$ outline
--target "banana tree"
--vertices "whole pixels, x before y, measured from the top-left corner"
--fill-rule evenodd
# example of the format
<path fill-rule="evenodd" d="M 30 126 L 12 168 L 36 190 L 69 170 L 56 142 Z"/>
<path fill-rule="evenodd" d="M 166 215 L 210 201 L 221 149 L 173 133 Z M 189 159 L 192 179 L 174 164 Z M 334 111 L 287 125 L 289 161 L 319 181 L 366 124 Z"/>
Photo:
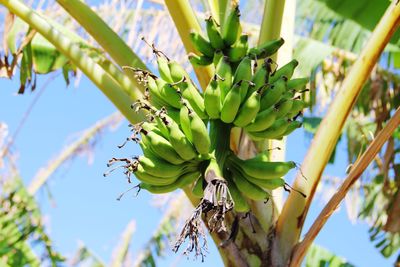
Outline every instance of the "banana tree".
<path fill-rule="evenodd" d="M 264 5 L 264 13 L 257 40 L 249 41 L 249 36 L 241 33 L 240 12 L 236 1 L 209 1 L 210 16 L 205 16 L 206 34 L 202 34 L 202 26 L 196 18 L 196 14 L 188 1 L 164 1 L 165 5 L 174 23 L 194 69 L 198 83 L 177 63 L 153 44 L 148 47 L 157 57 L 158 77 L 145 65 L 129 46 L 94 10 L 80 0 L 56 1 L 95 41 L 99 48 L 42 14 L 19 1 L 0 0 L 10 12 L 6 21 L 6 51 L 12 53 L 12 62 L 2 61 L 1 70 L 10 77 L 16 64 L 20 62 L 21 94 L 34 80 L 35 73 L 46 72 L 61 68 L 67 80 L 71 72 L 80 69 L 110 100 L 133 125 L 133 135 L 127 139 L 139 142 L 145 155 L 137 158 L 111 159 L 109 165 L 121 161 L 129 179 L 132 173 L 142 182 L 137 187 L 155 193 L 163 193 L 182 188 L 195 207 L 177 241 L 175 251 L 189 237 L 188 251 L 203 256 L 201 240 L 205 235 L 199 220 L 203 220 L 218 248 L 226 266 L 298 266 L 327 217 L 322 216 L 309 231 L 304 240 L 300 242 L 300 233 L 322 173 L 332 153 L 349 113 L 383 50 L 398 27 L 400 14 L 400 7 L 395 1 L 388 7 L 342 84 L 326 115 L 318 128 L 304 163 L 285 162 L 281 154 L 274 149 L 276 143 L 282 149 L 284 145 L 281 140 L 301 125 L 298 120 L 306 102 L 301 100 L 307 82 L 305 78 L 291 79 L 298 62 L 289 58 L 292 45 L 295 1 L 267 1 Z M 352 183 L 358 178 L 400 124 L 398 109 L 353 167 L 346 181 L 321 215 L 330 214 L 341 201 Z M 275 198 L 268 197 L 275 188 L 285 188 L 290 194 L 282 209 Z M 281 177 L 296 166 L 300 173 L 291 187 Z M 38 53 L 46 53 L 46 49 L 56 52 L 50 65 L 42 66 Z M 17 23 L 28 25 L 25 37 L 16 47 L 15 37 L 18 33 Z"/>

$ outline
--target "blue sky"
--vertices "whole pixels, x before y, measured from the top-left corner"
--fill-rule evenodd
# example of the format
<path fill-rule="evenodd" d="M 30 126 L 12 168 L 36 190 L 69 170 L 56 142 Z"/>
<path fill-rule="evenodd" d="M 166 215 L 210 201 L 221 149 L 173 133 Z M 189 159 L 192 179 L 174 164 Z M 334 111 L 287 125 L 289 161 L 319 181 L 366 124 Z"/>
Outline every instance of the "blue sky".
<path fill-rule="evenodd" d="M 158 224 L 163 213 L 149 204 L 152 198 L 150 194 L 143 192 L 136 199 L 129 193 L 120 201 L 115 200 L 118 195 L 129 188 L 123 173 L 119 172 L 104 178 L 102 174 L 106 169 L 107 160 L 114 156 L 127 156 L 140 154 L 139 148 L 131 143 L 122 150 L 117 148 L 129 134 L 128 124 L 125 120 L 115 132 L 105 131 L 95 149 L 95 157 L 93 163 L 89 165 L 86 157 L 79 157 L 61 168 L 50 180 L 48 188 L 52 195 L 52 201 L 49 200 L 47 190 L 42 190 L 37 194 L 37 198 L 48 221 L 50 235 L 58 249 L 65 255 L 71 255 L 77 248 L 78 240 L 82 241 L 105 261 L 109 262 L 113 247 L 117 244 L 120 234 L 133 218 L 136 222 L 136 231 L 132 240 L 131 250 L 134 255 L 148 239 Z M 116 111 L 109 100 L 89 81 L 84 77 L 77 88 L 71 86 L 67 88 L 63 79 L 59 76 L 47 87 L 29 116 L 13 147 L 13 151 L 18 155 L 18 167 L 27 185 L 40 167 L 45 166 L 48 161 L 55 156 L 75 137 L 98 120 Z M 392 266 L 394 258 L 384 259 L 369 241 L 367 224 L 361 223 L 353 225 L 348 221 L 343 208 L 332 216 L 317 238 L 316 243 L 325 247 L 335 253 L 344 257 L 357 266 Z M 32 93 L 28 91 L 23 95 L 16 95 L 18 88 L 18 77 L 12 81 L 0 79 L 0 121 L 7 123 L 12 135 L 28 107 L 49 76 L 39 76 L 37 90 Z M 169 253 L 165 259 L 159 261 L 159 266 L 170 266 L 179 259 L 177 266 L 223 266 L 215 247 L 209 242 L 211 248 L 204 265 L 197 261 Z M 302 162 L 310 141 L 300 129 L 288 138 L 287 159 Z M 337 149 L 336 162 L 334 166 L 328 166 L 327 173 L 343 177 L 347 164 L 344 140 Z M 307 229 L 324 205 L 317 201 L 312 206 L 304 228 Z M 288 175 L 288 180 L 293 179 L 294 171 Z"/>

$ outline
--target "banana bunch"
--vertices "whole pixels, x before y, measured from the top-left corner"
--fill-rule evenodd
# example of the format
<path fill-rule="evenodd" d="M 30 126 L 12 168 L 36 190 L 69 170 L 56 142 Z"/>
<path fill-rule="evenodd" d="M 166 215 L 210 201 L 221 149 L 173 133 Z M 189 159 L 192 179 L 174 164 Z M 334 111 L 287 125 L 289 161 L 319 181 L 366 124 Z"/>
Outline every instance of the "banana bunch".
<path fill-rule="evenodd" d="M 297 165 L 293 162 L 270 162 L 267 152 L 263 152 L 251 159 L 243 160 L 234 155 L 226 141 L 230 139 L 230 130 L 235 127 L 240 128 L 253 140 L 280 139 L 302 126 L 298 119 L 307 103 L 300 98 L 305 90 L 309 78 L 292 78 L 298 62 L 293 60 L 278 68 L 270 57 L 283 45 L 284 39 L 273 40 L 255 47 L 249 47 L 248 35 L 241 33 L 240 11 L 237 6 L 231 10 L 221 28 L 211 16 L 206 19 L 206 36 L 196 32 L 191 32 L 190 37 L 198 54 L 190 53 L 189 60 L 195 66 L 215 65 L 215 72 L 204 91 L 199 90 L 187 72 L 177 63 L 151 45 L 157 61 L 159 76 L 144 70 L 134 69 L 135 73 L 146 85 L 146 93 L 144 98 L 133 105 L 137 109 L 144 109 L 148 112 L 147 120 L 132 127 L 133 135 L 127 139 L 137 141 L 142 149 L 144 155 L 128 159 L 111 159 L 108 166 L 121 161 L 129 180 L 132 174 L 140 181 L 139 188 L 145 189 L 152 193 L 165 193 L 190 186 L 194 195 L 202 199 L 191 222 L 195 224 L 202 212 L 215 211 L 215 225 L 231 209 L 230 198 L 234 203 L 234 209 L 238 212 L 246 212 L 250 210 L 248 199 L 257 201 L 269 199 L 270 190 L 288 186 L 282 178 L 290 170 Z M 219 179 L 212 180 L 208 179 L 210 172 Z M 226 130 L 223 135 L 221 128 Z"/>
<path fill-rule="evenodd" d="M 246 212 L 250 210 L 250 208 L 245 198 L 247 198 L 258 201 L 261 200 L 267 201 L 270 195 L 267 191 L 286 186 L 285 180 L 280 177 L 285 175 L 288 171 L 297 165 L 293 162 L 270 162 L 265 153 L 261 153 L 253 158 L 246 160 L 240 159 L 233 154 L 230 155 L 227 160 L 227 169 L 230 173 L 231 185 L 229 188 L 233 199 L 235 203 L 235 209 L 239 212 Z"/>

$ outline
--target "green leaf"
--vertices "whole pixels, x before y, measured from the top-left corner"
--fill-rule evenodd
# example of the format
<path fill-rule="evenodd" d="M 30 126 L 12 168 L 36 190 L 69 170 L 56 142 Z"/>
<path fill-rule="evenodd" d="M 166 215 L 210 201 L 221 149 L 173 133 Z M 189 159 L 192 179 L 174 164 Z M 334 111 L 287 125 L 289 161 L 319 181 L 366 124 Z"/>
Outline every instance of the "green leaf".
<path fill-rule="evenodd" d="M 297 41 L 295 46 L 293 58 L 295 58 L 302 63 L 298 65 L 298 70 L 301 76 L 310 76 L 310 74 L 316 67 L 322 63 L 324 59 L 331 55 L 335 48 L 331 46 L 310 38 L 304 38 L 300 37 Z"/>
<path fill-rule="evenodd" d="M 345 18 L 352 20 L 358 24 L 362 27 L 370 31 L 374 29 L 380 19 L 390 4 L 390 1 L 386 0 L 370 1 L 372 0 L 356 0 L 358 1 L 350 0 L 317 0 L 323 3 L 332 10 Z M 398 30 L 393 36 L 390 43 L 398 44 L 400 36 L 400 32 Z"/>
<path fill-rule="evenodd" d="M 336 255 L 330 251 L 320 246 L 313 244 L 308 251 L 306 258 L 305 267 L 315 267 L 319 266 L 324 267 L 322 266 L 337 267 L 355 267 L 355 266 L 351 264 L 345 259 L 341 257 Z"/>

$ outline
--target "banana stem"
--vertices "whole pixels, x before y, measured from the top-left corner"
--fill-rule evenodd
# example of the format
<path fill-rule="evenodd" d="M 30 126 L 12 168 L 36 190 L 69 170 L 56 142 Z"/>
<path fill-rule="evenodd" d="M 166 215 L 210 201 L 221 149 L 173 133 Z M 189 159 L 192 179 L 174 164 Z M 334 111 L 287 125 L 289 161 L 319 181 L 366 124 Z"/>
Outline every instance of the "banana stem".
<path fill-rule="evenodd" d="M 119 36 L 119 35 L 110 28 L 103 19 L 102 19 L 88 6 L 83 1 L 77 0 L 56 0 L 90 35 L 91 35 L 115 61 L 119 66 L 128 66 L 143 69 L 147 69 L 146 65 L 141 60 Z M 125 69 L 124 71 L 139 90 L 144 91 L 144 86 L 135 79 L 130 71 Z"/>
<path fill-rule="evenodd" d="M 295 193 L 291 193 L 283 208 L 282 213 L 278 220 L 276 230 L 276 248 L 281 255 L 280 263 L 285 264 L 290 256 L 292 249 L 299 239 L 300 235 L 308 210 L 324 169 L 336 144 L 345 122 L 361 90 L 363 85 L 369 76 L 384 48 L 400 24 L 400 4 L 397 0 L 392 2 L 373 32 L 368 42 L 347 76 L 343 82 L 341 87 L 326 115 L 321 123 L 309 149 L 305 159 L 302 165 L 302 173 L 307 177 L 307 181 L 304 180 L 303 175 L 298 174 L 295 180 L 293 187 L 305 193 L 308 197 L 304 198 Z"/>
<path fill-rule="evenodd" d="M 230 124 L 226 124 L 219 120 L 212 120 L 210 123 L 210 129 L 211 149 L 216 152 L 215 153 L 215 157 L 218 163 L 221 168 L 224 164 L 226 158 L 229 153 L 230 149 L 230 135 L 232 126 Z"/>
<path fill-rule="evenodd" d="M 77 67 L 81 69 L 84 74 L 99 88 L 124 115 L 130 122 L 135 123 L 139 121 L 142 117 L 133 111 L 130 107 L 132 99 L 125 93 L 123 88 L 100 66 L 89 57 L 75 44 L 49 24 L 46 20 L 33 10 L 21 2 L 16 0 L 0 0 L 0 3 L 23 20 L 39 33 L 42 35 L 62 53 L 68 57 Z M 133 93 L 136 100 L 141 96 L 140 92 L 134 91 Z"/>

